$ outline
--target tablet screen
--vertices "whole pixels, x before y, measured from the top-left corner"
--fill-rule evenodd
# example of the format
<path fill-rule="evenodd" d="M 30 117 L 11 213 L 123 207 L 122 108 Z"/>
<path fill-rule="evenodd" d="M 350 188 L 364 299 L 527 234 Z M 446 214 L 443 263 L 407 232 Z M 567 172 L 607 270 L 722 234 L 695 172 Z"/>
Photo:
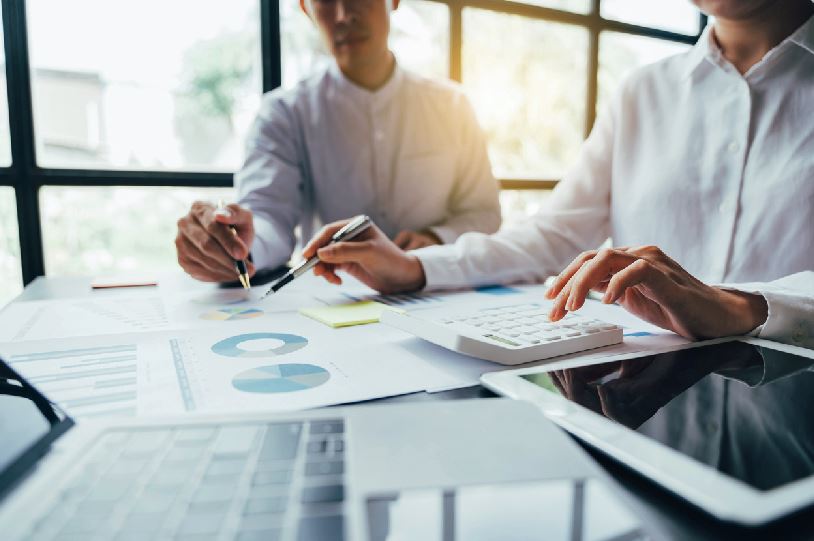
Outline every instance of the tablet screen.
<path fill-rule="evenodd" d="M 523 375 L 524 379 L 564 397 L 759 490 L 769 490 L 814 474 L 814 359 L 791 354 L 738 341 L 724 343 L 585 367 Z"/>

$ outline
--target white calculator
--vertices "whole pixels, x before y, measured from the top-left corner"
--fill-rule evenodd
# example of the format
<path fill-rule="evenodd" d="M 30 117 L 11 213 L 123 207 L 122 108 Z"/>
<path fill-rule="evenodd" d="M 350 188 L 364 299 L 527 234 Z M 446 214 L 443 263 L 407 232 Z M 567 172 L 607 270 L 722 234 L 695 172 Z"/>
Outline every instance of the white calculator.
<path fill-rule="evenodd" d="M 548 307 L 537 303 L 496 306 L 479 309 L 465 309 L 449 307 L 408 312 L 384 311 L 381 318 L 382 323 L 405 331 L 435 344 L 466 355 L 506 365 L 516 365 L 619 343 L 624 339 L 621 326 L 570 313 L 558 322 L 551 322 L 548 318 Z"/>

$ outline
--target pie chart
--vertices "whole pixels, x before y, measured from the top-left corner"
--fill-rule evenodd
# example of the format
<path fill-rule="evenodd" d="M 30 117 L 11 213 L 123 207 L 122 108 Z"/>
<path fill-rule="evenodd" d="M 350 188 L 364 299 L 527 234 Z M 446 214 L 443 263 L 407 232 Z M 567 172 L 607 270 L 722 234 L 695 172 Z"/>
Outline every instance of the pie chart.
<path fill-rule="evenodd" d="M 255 308 L 220 308 L 201 314 L 200 319 L 218 321 L 227 321 L 249 319 L 259 317 L 264 314 L 263 310 Z"/>
<path fill-rule="evenodd" d="M 240 373 L 233 378 L 232 383 L 233 387 L 244 392 L 270 394 L 295 392 L 314 388 L 323 384 L 330 379 L 330 373 L 319 366 L 308 364 L 279 364 L 257 367 Z"/>
<path fill-rule="evenodd" d="M 212 352 L 225 357 L 252 358 L 259 358 L 277 356 L 296 351 L 306 346 L 309 342 L 304 338 L 297 335 L 280 333 L 258 332 L 242 334 L 230 337 L 215 343 L 211 348 Z"/>

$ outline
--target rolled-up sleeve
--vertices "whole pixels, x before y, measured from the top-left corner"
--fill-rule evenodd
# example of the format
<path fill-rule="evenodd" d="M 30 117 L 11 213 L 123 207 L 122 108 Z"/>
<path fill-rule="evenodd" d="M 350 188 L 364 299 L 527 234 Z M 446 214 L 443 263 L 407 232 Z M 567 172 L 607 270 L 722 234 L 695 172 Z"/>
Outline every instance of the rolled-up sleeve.
<path fill-rule="evenodd" d="M 285 264 L 289 259 L 296 244 L 295 228 L 302 218 L 305 187 L 301 156 L 298 150 L 299 131 L 292 112 L 288 110 L 279 95 L 273 92 L 265 97 L 261 109 L 250 130 L 247 140 L 245 161 L 243 167 L 235 176 L 235 181 L 239 203 L 252 211 L 254 216 L 255 238 L 252 248 L 252 258 L 257 268 L 273 268 Z"/>
<path fill-rule="evenodd" d="M 442 223 L 429 228 L 446 244 L 453 242 L 464 233 L 472 231 L 484 233 L 495 233 L 501 225 L 501 212 L 499 198 L 499 186 L 493 175 L 488 155 L 485 137 L 473 110 L 465 95 L 459 94 L 456 104 L 458 111 L 456 115 L 459 140 L 455 182 L 448 201 L 448 218 Z"/>

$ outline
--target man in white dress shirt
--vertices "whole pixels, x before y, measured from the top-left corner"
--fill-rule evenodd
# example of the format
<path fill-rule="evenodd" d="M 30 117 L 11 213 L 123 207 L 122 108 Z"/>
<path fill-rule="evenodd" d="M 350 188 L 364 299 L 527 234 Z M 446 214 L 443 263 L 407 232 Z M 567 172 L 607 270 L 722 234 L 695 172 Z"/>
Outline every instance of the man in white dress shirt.
<path fill-rule="evenodd" d="M 557 186 L 546 208 L 530 222 L 492 235 L 466 234 L 454 244 L 401 253 L 374 229 L 359 241 L 320 247 L 339 224 L 330 225 L 305 248 L 305 257 L 317 252 L 323 261 L 314 272 L 338 284 L 337 267 L 347 271 L 381 291 L 447 288 L 475 284 L 537 280 L 560 273 L 548 296 L 554 300 L 551 317 L 556 320 L 581 307 L 590 288 L 605 293 L 605 302 L 617 302 L 640 317 L 693 339 L 746 333 L 814 348 L 814 18 L 814 4 L 808 0 L 693 0 L 703 11 L 715 17 L 714 28 L 708 28 L 692 50 L 644 68 L 627 80 L 584 144 L 577 164 Z M 618 248 L 594 251 L 608 236 Z"/>
<path fill-rule="evenodd" d="M 196 202 L 188 214 L 179 221 L 176 242 L 179 263 L 191 276 L 208 281 L 235 280 L 234 259 L 245 259 L 251 251 L 250 274 L 257 268 L 273 268 L 287 263 L 296 244 L 295 230 L 299 225 L 303 239 L 311 238 L 317 222 L 325 223 L 367 213 L 398 246 L 405 250 L 454 241 L 467 231 L 495 232 L 500 224 L 499 190 L 491 171 L 484 138 L 471 107 L 461 90 L 451 83 L 426 79 L 401 68 L 388 48 L 389 14 L 399 0 L 301 0 L 301 7 L 317 25 L 335 61 L 331 67 L 304 80 L 291 90 L 276 90 L 265 96 L 258 116 L 249 134 L 245 164 L 235 178 L 239 201 L 220 213 L 209 203 Z M 231 235 L 224 224 L 235 225 L 238 235 Z"/>

